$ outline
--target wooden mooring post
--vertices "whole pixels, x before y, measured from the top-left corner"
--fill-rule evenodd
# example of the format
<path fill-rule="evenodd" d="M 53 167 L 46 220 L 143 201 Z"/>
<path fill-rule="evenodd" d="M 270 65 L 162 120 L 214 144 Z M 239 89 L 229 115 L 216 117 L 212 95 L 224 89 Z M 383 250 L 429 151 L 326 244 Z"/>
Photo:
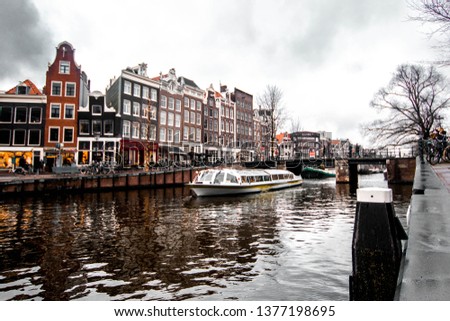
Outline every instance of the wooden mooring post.
<path fill-rule="evenodd" d="M 350 300 L 356 300 L 385 301 L 394 299 L 402 254 L 402 247 L 401 240 L 407 239 L 407 235 L 394 211 L 392 194 L 392 190 L 387 188 L 363 188 L 357 190 L 357 204 L 352 245 L 352 274 L 349 281 Z"/>

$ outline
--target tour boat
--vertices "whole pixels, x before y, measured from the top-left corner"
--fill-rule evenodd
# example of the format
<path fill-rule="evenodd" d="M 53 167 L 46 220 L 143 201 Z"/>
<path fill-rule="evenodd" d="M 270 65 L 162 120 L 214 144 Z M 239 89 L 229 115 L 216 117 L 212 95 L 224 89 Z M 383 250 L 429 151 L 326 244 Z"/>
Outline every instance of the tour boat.
<path fill-rule="evenodd" d="M 296 176 L 288 170 L 268 169 L 206 169 L 199 172 L 192 182 L 188 184 L 195 196 L 208 196 L 229 195 L 253 193 L 257 193 L 298 186 L 302 184 L 303 181 L 301 176 Z"/>

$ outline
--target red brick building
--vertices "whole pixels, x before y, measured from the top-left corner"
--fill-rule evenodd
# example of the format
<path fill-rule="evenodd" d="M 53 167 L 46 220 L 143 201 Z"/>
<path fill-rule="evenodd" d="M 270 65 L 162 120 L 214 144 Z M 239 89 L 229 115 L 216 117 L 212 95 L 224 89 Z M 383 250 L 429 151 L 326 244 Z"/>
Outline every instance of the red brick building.
<path fill-rule="evenodd" d="M 86 74 L 81 71 L 81 66 L 75 62 L 75 50 L 71 44 L 67 42 L 61 42 L 56 48 L 56 56 L 54 62 L 49 65 L 46 77 L 46 85 L 44 90 L 47 97 L 46 120 L 46 125 L 44 137 L 44 149 L 47 166 L 51 168 L 54 164 L 59 155 L 61 155 L 61 163 L 66 164 L 76 162 L 78 109 L 88 105 L 88 99 L 89 85 Z"/>

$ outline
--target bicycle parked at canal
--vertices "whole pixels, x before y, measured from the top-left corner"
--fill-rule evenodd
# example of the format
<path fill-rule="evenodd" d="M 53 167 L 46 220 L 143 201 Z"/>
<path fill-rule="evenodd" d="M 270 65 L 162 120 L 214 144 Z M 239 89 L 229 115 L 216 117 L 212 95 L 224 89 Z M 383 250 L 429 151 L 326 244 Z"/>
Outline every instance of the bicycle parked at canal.
<path fill-rule="evenodd" d="M 423 153 L 429 163 L 433 165 L 440 163 L 441 161 L 450 162 L 450 146 L 448 143 L 448 138 L 446 132 L 443 128 L 438 128 L 431 134 L 429 139 L 423 140 Z"/>
<path fill-rule="evenodd" d="M 115 165 L 110 163 L 104 162 L 93 162 L 92 164 L 85 166 L 84 166 L 80 169 L 80 173 L 84 175 L 99 175 L 101 174 L 106 175 L 111 174 L 115 174 Z"/>

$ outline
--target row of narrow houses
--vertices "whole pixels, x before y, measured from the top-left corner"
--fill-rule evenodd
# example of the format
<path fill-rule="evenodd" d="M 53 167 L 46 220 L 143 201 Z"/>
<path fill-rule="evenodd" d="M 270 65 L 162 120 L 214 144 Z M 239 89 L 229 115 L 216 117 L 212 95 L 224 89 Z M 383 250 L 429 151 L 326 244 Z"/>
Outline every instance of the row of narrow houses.
<path fill-rule="evenodd" d="M 69 42 L 62 42 L 57 46 L 55 59 L 48 67 L 45 86 L 41 92 L 31 80 L 24 80 L 6 92 L 0 92 L 0 169 L 11 168 L 18 165 L 21 160 L 33 166 L 45 164 L 49 169 L 56 165 L 85 165 L 94 162 L 109 162 L 127 167 L 151 165 L 160 162 L 186 164 L 222 161 L 232 162 L 267 158 L 271 156 L 269 117 L 258 108 L 254 109 L 253 96 L 240 89 L 228 90 L 227 86 L 220 85 L 218 91 L 211 85 L 205 89 L 200 88 L 192 79 L 177 75 L 174 68 L 167 73 L 149 77 L 145 63 L 121 71 L 120 75 L 110 80 L 105 92 L 91 91 L 89 79 L 75 59 L 75 49 Z"/>

